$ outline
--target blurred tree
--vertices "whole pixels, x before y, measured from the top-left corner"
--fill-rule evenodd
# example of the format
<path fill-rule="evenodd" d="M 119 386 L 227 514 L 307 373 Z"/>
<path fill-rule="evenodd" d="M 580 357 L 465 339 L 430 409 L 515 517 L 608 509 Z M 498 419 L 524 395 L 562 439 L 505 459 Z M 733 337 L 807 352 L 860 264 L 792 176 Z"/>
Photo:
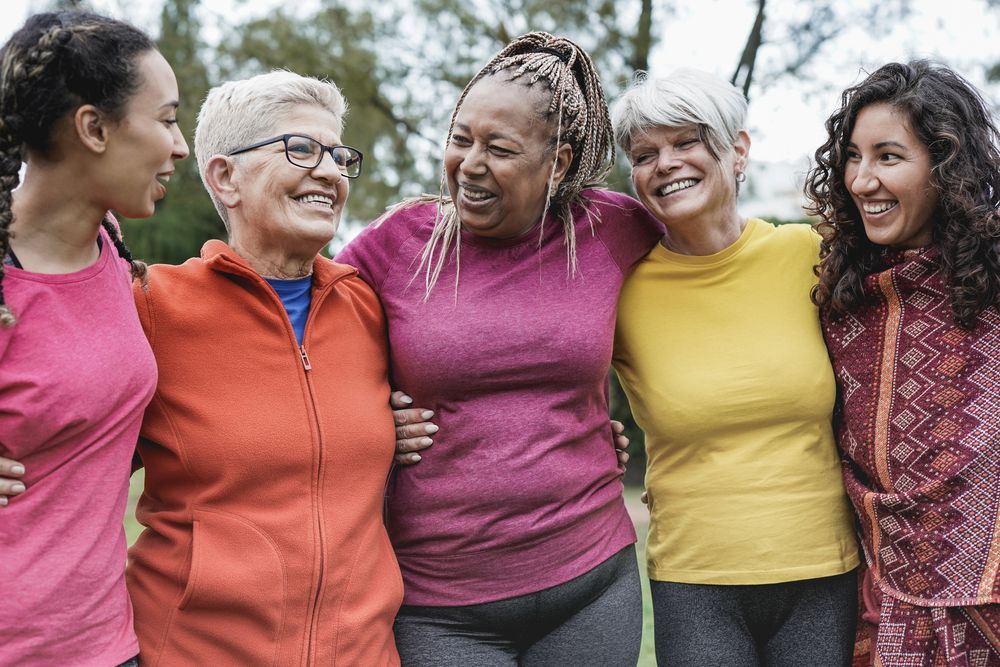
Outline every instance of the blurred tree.
<path fill-rule="evenodd" d="M 178 122 L 191 150 L 191 157 L 177 163 L 165 199 L 158 204 L 156 216 L 149 220 L 123 220 L 123 233 L 136 255 L 149 262 L 179 263 L 197 254 L 206 239 L 226 237 L 224 227 L 201 183 L 194 155 L 193 137 L 197 110 L 209 87 L 204 44 L 201 39 L 201 27 L 197 18 L 198 0 L 163 0 L 158 48 L 172 66 L 177 78 L 181 103 L 178 113 Z"/>

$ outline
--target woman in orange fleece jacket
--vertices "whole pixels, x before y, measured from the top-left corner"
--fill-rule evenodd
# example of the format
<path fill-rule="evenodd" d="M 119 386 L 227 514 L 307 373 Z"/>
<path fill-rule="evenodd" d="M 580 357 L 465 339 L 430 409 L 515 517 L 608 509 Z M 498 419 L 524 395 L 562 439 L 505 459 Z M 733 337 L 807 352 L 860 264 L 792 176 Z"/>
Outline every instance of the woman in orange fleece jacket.
<path fill-rule="evenodd" d="M 402 596 L 401 576 L 381 519 L 383 486 L 393 457 L 394 431 L 389 405 L 385 325 L 377 297 L 352 269 L 317 256 L 336 232 L 351 178 L 360 176 L 361 153 L 340 143 L 344 100 L 333 84 L 284 72 L 274 72 L 212 89 L 199 115 L 195 144 L 200 173 L 229 231 L 229 244 L 209 240 L 198 257 L 178 266 L 150 266 L 150 289 L 134 289 L 140 318 L 159 365 L 159 382 L 142 427 L 139 451 L 146 470 L 145 489 L 136 513 L 145 530 L 131 550 L 127 573 L 143 665 L 398 665 L 391 626 Z"/>

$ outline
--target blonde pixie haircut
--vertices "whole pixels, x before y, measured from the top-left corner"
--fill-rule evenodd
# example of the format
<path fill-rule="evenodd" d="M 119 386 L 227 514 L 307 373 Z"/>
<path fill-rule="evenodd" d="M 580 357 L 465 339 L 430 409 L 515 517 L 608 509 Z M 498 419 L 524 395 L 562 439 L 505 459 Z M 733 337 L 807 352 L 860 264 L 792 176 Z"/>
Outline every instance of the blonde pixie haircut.
<path fill-rule="evenodd" d="M 655 127 L 668 127 L 673 128 L 689 125 L 696 125 L 701 139 L 716 160 L 732 151 L 740 130 L 746 126 L 747 100 L 738 88 L 714 75 L 697 69 L 681 68 L 664 77 L 650 77 L 644 72 L 637 73 L 632 86 L 621 95 L 612 107 L 611 115 L 616 141 L 625 154 L 629 154 L 633 135 Z"/>
<path fill-rule="evenodd" d="M 332 113 L 336 120 L 335 133 L 340 137 L 343 129 L 343 119 L 347 112 L 347 104 L 338 87 L 330 81 L 299 75 L 283 69 L 241 80 L 227 82 L 210 90 L 198 114 L 195 132 L 195 151 L 199 172 L 213 202 L 228 231 L 229 225 L 227 210 L 207 186 L 204 174 L 205 166 L 214 155 L 222 155 L 268 137 L 282 117 L 301 105 L 318 106 Z"/>

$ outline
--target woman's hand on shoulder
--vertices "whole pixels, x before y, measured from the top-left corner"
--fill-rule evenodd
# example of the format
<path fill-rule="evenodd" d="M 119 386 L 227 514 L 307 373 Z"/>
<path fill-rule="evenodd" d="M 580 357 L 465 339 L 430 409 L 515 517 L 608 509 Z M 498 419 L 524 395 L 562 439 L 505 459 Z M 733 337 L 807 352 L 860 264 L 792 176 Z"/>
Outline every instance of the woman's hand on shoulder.
<path fill-rule="evenodd" d="M 431 446 L 434 442 L 430 436 L 438 431 L 438 426 L 429 421 L 434 413 L 430 410 L 412 407 L 413 399 L 401 391 L 395 391 L 390 396 L 390 405 L 393 410 L 396 436 L 395 463 L 402 465 L 411 465 L 419 462 L 421 458 L 419 452 Z"/>
<path fill-rule="evenodd" d="M 6 506 L 12 497 L 24 492 L 25 490 L 25 485 L 19 478 L 24 475 L 25 470 L 22 464 L 13 460 L 0 457 L 0 507 Z"/>

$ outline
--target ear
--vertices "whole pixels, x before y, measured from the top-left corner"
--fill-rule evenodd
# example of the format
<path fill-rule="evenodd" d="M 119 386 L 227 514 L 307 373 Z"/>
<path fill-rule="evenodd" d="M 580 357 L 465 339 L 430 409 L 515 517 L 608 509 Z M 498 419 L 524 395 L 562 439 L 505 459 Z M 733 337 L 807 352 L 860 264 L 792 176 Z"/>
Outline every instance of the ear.
<path fill-rule="evenodd" d="M 83 145 L 88 149 L 99 154 L 106 152 L 110 133 L 109 121 L 102 112 L 93 105 L 87 104 L 81 106 L 74 112 L 73 119 L 74 130 Z"/>
<path fill-rule="evenodd" d="M 215 155 L 206 163 L 204 171 L 204 180 L 206 185 L 227 208 L 235 208 L 241 201 L 238 181 L 235 177 L 235 164 L 232 158 L 222 155 Z"/>
<path fill-rule="evenodd" d="M 736 140 L 733 147 L 736 155 L 735 167 L 737 172 L 745 172 L 747 167 L 751 142 L 749 134 L 742 128 L 738 133 Z"/>
<path fill-rule="evenodd" d="M 571 145 L 567 143 L 563 143 L 557 150 L 555 158 L 556 162 L 553 177 L 553 188 L 558 187 L 566 175 L 572 163 L 573 157 L 573 151 Z"/>

